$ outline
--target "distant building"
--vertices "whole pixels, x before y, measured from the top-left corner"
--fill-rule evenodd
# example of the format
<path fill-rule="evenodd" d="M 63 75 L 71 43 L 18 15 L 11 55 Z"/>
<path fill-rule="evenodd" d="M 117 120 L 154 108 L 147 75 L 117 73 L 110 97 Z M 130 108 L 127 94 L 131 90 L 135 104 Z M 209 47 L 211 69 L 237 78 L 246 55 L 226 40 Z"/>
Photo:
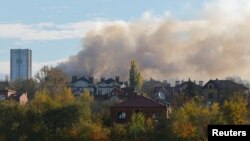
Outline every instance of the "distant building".
<path fill-rule="evenodd" d="M 23 80 L 30 79 L 32 75 L 32 51 L 28 49 L 11 49 L 10 52 L 10 79 L 12 82 L 18 80 Z"/>
<path fill-rule="evenodd" d="M 217 80 L 210 80 L 204 85 L 203 89 L 204 103 L 210 105 L 214 103 L 215 102 L 220 103 L 218 104 L 223 104 L 224 100 L 225 100 L 231 96 L 236 93 L 240 94 L 246 98 L 247 100 L 249 91 L 247 87 L 243 86 L 242 84 L 238 84 L 229 80 L 221 80 L 215 79 Z"/>
<path fill-rule="evenodd" d="M 27 93 L 16 94 L 16 91 L 15 91 L 8 89 L 1 89 L 0 92 L 0 101 L 7 100 L 12 100 L 17 102 L 21 105 L 25 105 L 28 101 Z"/>
<path fill-rule="evenodd" d="M 94 84 L 94 78 L 92 77 L 85 77 L 87 76 L 79 77 L 79 78 L 76 76 L 72 76 L 72 80 L 69 84 L 69 86 L 71 89 L 73 93 L 73 94 L 77 95 L 81 94 L 84 90 L 84 89 L 89 91 L 92 95 L 93 94 L 96 92 L 96 88 Z"/>
<path fill-rule="evenodd" d="M 74 95 L 78 95 L 82 93 L 84 90 L 84 89 L 89 91 L 94 97 L 96 99 L 109 99 L 114 88 L 123 88 L 127 87 L 124 82 L 120 82 L 119 77 L 120 76 L 116 76 L 115 79 L 111 78 L 107 79 L 103 78 L 101 78 L 99 82 L 94 82 L 94 78 L 92 77 L 85 77 L 87 76 L 80 77 L 74 76 L 73 75 L 72 80 L 69 84 L 69 88 L 70 87 Z"/>
<path fill-rule="evenodd" d="M 126 87 L 123 82 L 120 82 L 119 77 L 120 76 L 116 76 L 115 79 L 111 78 L 107 79 L 103 78 L 101 78 L 99 83 L 97 83 L 97 93 L 95 94 L 100 95 L 111 95 L 112 90 L 117 87 L 119 88 L 122 87 Z"/>
<path fill-rule="evenodd" d="M 188 81 L 184 81 L 184 80 L 175 82 L 175 86 L 171 87 L 170 83 L 167 83 L 167 81 L 163 81 L 165 82 L 160 86 L 158 86 L 154 87 L 153 91 L 150 95 L 151 98 L 159 102 L 166 104 L 171 104 L 172 106 L 176 106 L 175 103 L 172 102 L 175 101 L 174 97 L 180 95 L 184 96 L 187 100 L 194 97 L 198 96 L 201 97 L 202 95 L 202 81 L 199 81 L 199 84 L 196 84 L 195 81 L 191 81 L 190 78 Z"/>
<path fill-rule="evenodd" d="M 144 114 L 145 118 L 151 118 L 155 121 L 156 121 L 161 117 L 168 117 L 168 111 L 170 111 L 167 106 L 158 102 L 152 100 L 142 95 L 137 95 L 137 93 L 135 93 L 133 98 L 127 100 L 121 103 L 114 105 L 110 107 L 110 113 L 111 123 L 125 123 L 129 121 L 130 121 L 132 114 L 140 112 Z"/>

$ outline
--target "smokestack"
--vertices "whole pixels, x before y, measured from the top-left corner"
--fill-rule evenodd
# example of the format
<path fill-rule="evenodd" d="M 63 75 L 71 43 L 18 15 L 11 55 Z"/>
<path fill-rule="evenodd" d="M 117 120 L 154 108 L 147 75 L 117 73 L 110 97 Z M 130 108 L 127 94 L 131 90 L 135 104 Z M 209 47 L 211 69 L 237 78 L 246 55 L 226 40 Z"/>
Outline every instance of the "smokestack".
<path fill-rule="evenodd" d="M 105 80 L 105 77 L 101 77 L 100 80 L 102 82 L 106 81 Z"/>
<path fill-rule="evenodd" d="M 92 75 L 91 77 L 89 77 L 90 84 L 91 82 L 93 84 L 94 83 L 94 79 Z"/>
<path fill-rule="evenodd" d="M 116 76 L 115 79 L 116 82 L 119 82 L 119 76 Z"/>
<path fill-rule="evenodd" d="M 72 76 L 72 82 L 73 82 L 77 81 L 77 76 Z"/>
<path fill-rule="evenodd" d="M 167 80 L 163 80 L 163 83 L 166 84 L 169 82 Z"/>
<path fill-rule="evenodd" d="M 202 88 L 203 84 L 203 81 L 199 81 L 199 84 Z"/>
<path fill-rule="evenodd" d="M 180 85 L 180 81 L 176 80 L 178 81 L 175 81 L 175 85 L 178 86 Z"/>

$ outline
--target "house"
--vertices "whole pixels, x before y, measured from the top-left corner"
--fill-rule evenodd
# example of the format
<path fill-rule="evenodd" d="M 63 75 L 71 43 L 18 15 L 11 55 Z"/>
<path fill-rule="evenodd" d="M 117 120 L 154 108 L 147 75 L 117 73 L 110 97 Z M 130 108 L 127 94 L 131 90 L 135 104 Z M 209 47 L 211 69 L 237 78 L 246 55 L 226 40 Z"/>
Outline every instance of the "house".
<path fill-rule="evenodd" d="M 27 93 L 16 94 L 16 91 L 15 91 L 8 89 L 3 89 L 5 90 L 0 90 L 0 100 L 13 100 L 17 102 L 21 105 L 25 105 L 28 101 L 28 98 Z"/>
<path fill-rule="evenodd" d="M 175 96 L 181 95 L 185 97 L 186 101 L 187 100 L 196 96 L 202 96 L 202 81 L 199 81 L 199 84 L 196 84 L 196 82 L 189 79 L 188 81 L 176 81 L 174 86 L 172 88 L 169 82 L 168 84 L 166 80 L 162 85 L 163 86 L 155 87 L 153 91 L 153 93 L 149 96 L 153 99 L 162 103 L 167 104 L 176 105 Z"/>
<path fill-rule="evenodd" d="M 88 90 L 91 94 L 94 94 L 96 92 L 96 88 L 94 84 L 94 78 L 92 77 L 85 77 L 87 76 L 79 77 L 79 78 L 76 76 L 72 76 L 72 80 L 69 84 L 69 86 L 71 89 L 74 95 L 76 95 L 76 96 L 80 94 L 84 91 L 84 89 Z"/>
<path fill-rule="evenodd" d="M 120 82 L 119 77 L 120 76 L 116 76 L 114 80 L 113 78 L 106 79 L 103 77 L 101 78 L 99 83 L 97 83 L 97 91 L 96 95 L 108 95 L 110 96 L 112 91 L 113 91 L 114 88 L 124 88 L 127 86 L 123 83 L 125 82 Z"/>
<path fill-rule="evenodd" d="M 119 77 L 120 76 L 116 76 L 114 80 L 113 78 L 105 79 L 103 76 L 100 80 L 100 82 L 94 83 L 94 78 L 92 77 L 88 77 L 84 76 L 79 78 L 77 76 L 73 76 L 72 79 L 72 80 L 69 84 L 69 86 L 71 89 L 74 95 L 76 96 L 80 95 L 83 91 L 85 89 L 89 91 L 94 97 L 96 99 L 108 99 L 111 95 L 112 90 L 115 88 L 123 88 L 127 87 L 126 83 L 122 82 L 120 82 Z"/>
<path fill-rule="evenodd" d="M 201 80 L 199 85 L 197 85 L 195 81 L 191 81 L 190 78 L 188 81 L 184 82 L 183 82 L 178 86 L 178 90 L 176 90 L 180 93 L 183 93 L 186 97 L 191 98 L 197 96 L 202 96 L 202 89 Z"/>
<path fill-rule="evenodd" d="M 177 84 L 173 87 L 173 92 L 174 94 L 178 94 L 183 93 L 187 95 L 185 96 L 191 97 L 195 95 L 191 93 L 195 92 L 197 94 L 201 95 L 202 93 L 202 89 L 203 81 L 199 81 L 199 84 L 196 84 L 196 81 L 191 81 L 190 79 L 187 81 L 178 81 L 174 82 Z"/>
<path fill-rule="evenodd" d="M 15 95 L 16 93 L 17 92 L 9 89 L 1 89 L 0 92 L 0 100 L 5 100 L 12 95 Z"/>
<path fill-rule="evenodd" d="M 119 100 L 119 103 L 125 101 L 134 97 L 135 88 L 134 87 L 130 87 L 120 88 L 117 87 L 113 89 L 111 93 L 111 97 L 117 97 L 115 98 Z"/>
<path fill-rule="evenodd" d="M 214 103 L 214 102 L 218 102 L 219 104 L 223 104 L 224 100 L 225 100 L 231 96 L 236 93 L 243 95 L 247 100 L 249 91 L 247 87 L 243 86 L 242 84 L 238 84 L 229 80 L 221 80 L 215 79 L 217 80 L 209 80 L 203 87 L 203 91 L 204 103 L 210 105 Z"/>
<path fill-rule="evenodd" d="M 156 122 L 158 118 L 163 116 L 166 117 L 167 117 L 168 113 L 167 110 L 168 112 L 167 106 L 161 103 L 157 102 L 153 100 L 143 96 L 144 95 L 139 95 L 135 92 L 133 93 L 134 97 L 123 102 L 118 104 L 116 104 L 110 107 L 110 113 L 111 123 L 115 123 L 113 122 L 120 123 L 124 123 L 129 121 L 130 120 L 133 113 L 137 113 L 140 112 L 144 114 L 145 118 L 153 118 Z"/>
<path fill-rule="evenodd" d="M 151 98 L 156 101 L 158 101 L 162 103 L 169 103 L 169 102 L 171 95 L 171 91 L 167 88 L 164 86 L 160 86 L 162 87 L 155 87 L 152 94 L 151 93 Z"/>
<path fill-rule="evenodd" d="M 6 99 L 17 101 L 15 102 L 18 102 L 20 105 L 24 105 L 28 102 L 28 98 L 27 93 L 23 93 L 19 95 L 14 94 L 16 95 L 12 95 Z"/>

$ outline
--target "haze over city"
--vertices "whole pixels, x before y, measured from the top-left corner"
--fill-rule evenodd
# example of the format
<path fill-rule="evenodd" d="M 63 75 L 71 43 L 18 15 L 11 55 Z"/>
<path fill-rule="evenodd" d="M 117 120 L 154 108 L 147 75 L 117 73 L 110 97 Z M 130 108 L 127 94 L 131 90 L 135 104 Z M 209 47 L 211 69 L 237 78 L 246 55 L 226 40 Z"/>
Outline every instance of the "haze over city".
<path fill-rule="evenodd" d="M 92 1 L 78 0 L 73 1 L 59 0 L 52 1 L 46 0 L 42 1 L 34 0 L 21 1 L 9 0 L 2 0 L 0 7 L 0 44 L 1 48 L 0 53 L 0 79 L 9 74 L 10 70 L 9 59 L 10 49 L 19 48 L 30 48 L 33 52 L 33 75 L 44 65 L 58 66 L 69 74 L 81 74 L 92 75 L 96 77 L 119 75 L 123 78 L 128 78 L 128 70 L 131 58 L 136 60 L 144 78 L 168 79 L 173 78 L 186 79 L 190 78 L 200 80 L 205 80 L 219 78 L 224 78 L 228 76 L 239 76 L 245 79 L 249 80 L 250 74 L 249 49 L 250 40 L 248 39 L 250 34 L 249 22 L 250 12 L 250 1 L 244 0 L 205 0 L 197 1 L 193 0 L 178 2 L 170 0 L 148 1 L 96 0 Z"/>

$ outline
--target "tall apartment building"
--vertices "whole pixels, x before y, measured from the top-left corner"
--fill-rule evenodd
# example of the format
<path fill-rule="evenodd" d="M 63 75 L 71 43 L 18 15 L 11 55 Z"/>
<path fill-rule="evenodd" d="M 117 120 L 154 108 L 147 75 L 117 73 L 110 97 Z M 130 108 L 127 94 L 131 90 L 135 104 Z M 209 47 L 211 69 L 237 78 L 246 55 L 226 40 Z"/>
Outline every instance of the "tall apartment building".
<path fill-rule="evenodd" d="M 10 79 L 12 82 L 18 80 L 23 80 L 30 79 L 32 75 L 32 51 L 28 49 L 11 49 L 10 52 Z"/>

